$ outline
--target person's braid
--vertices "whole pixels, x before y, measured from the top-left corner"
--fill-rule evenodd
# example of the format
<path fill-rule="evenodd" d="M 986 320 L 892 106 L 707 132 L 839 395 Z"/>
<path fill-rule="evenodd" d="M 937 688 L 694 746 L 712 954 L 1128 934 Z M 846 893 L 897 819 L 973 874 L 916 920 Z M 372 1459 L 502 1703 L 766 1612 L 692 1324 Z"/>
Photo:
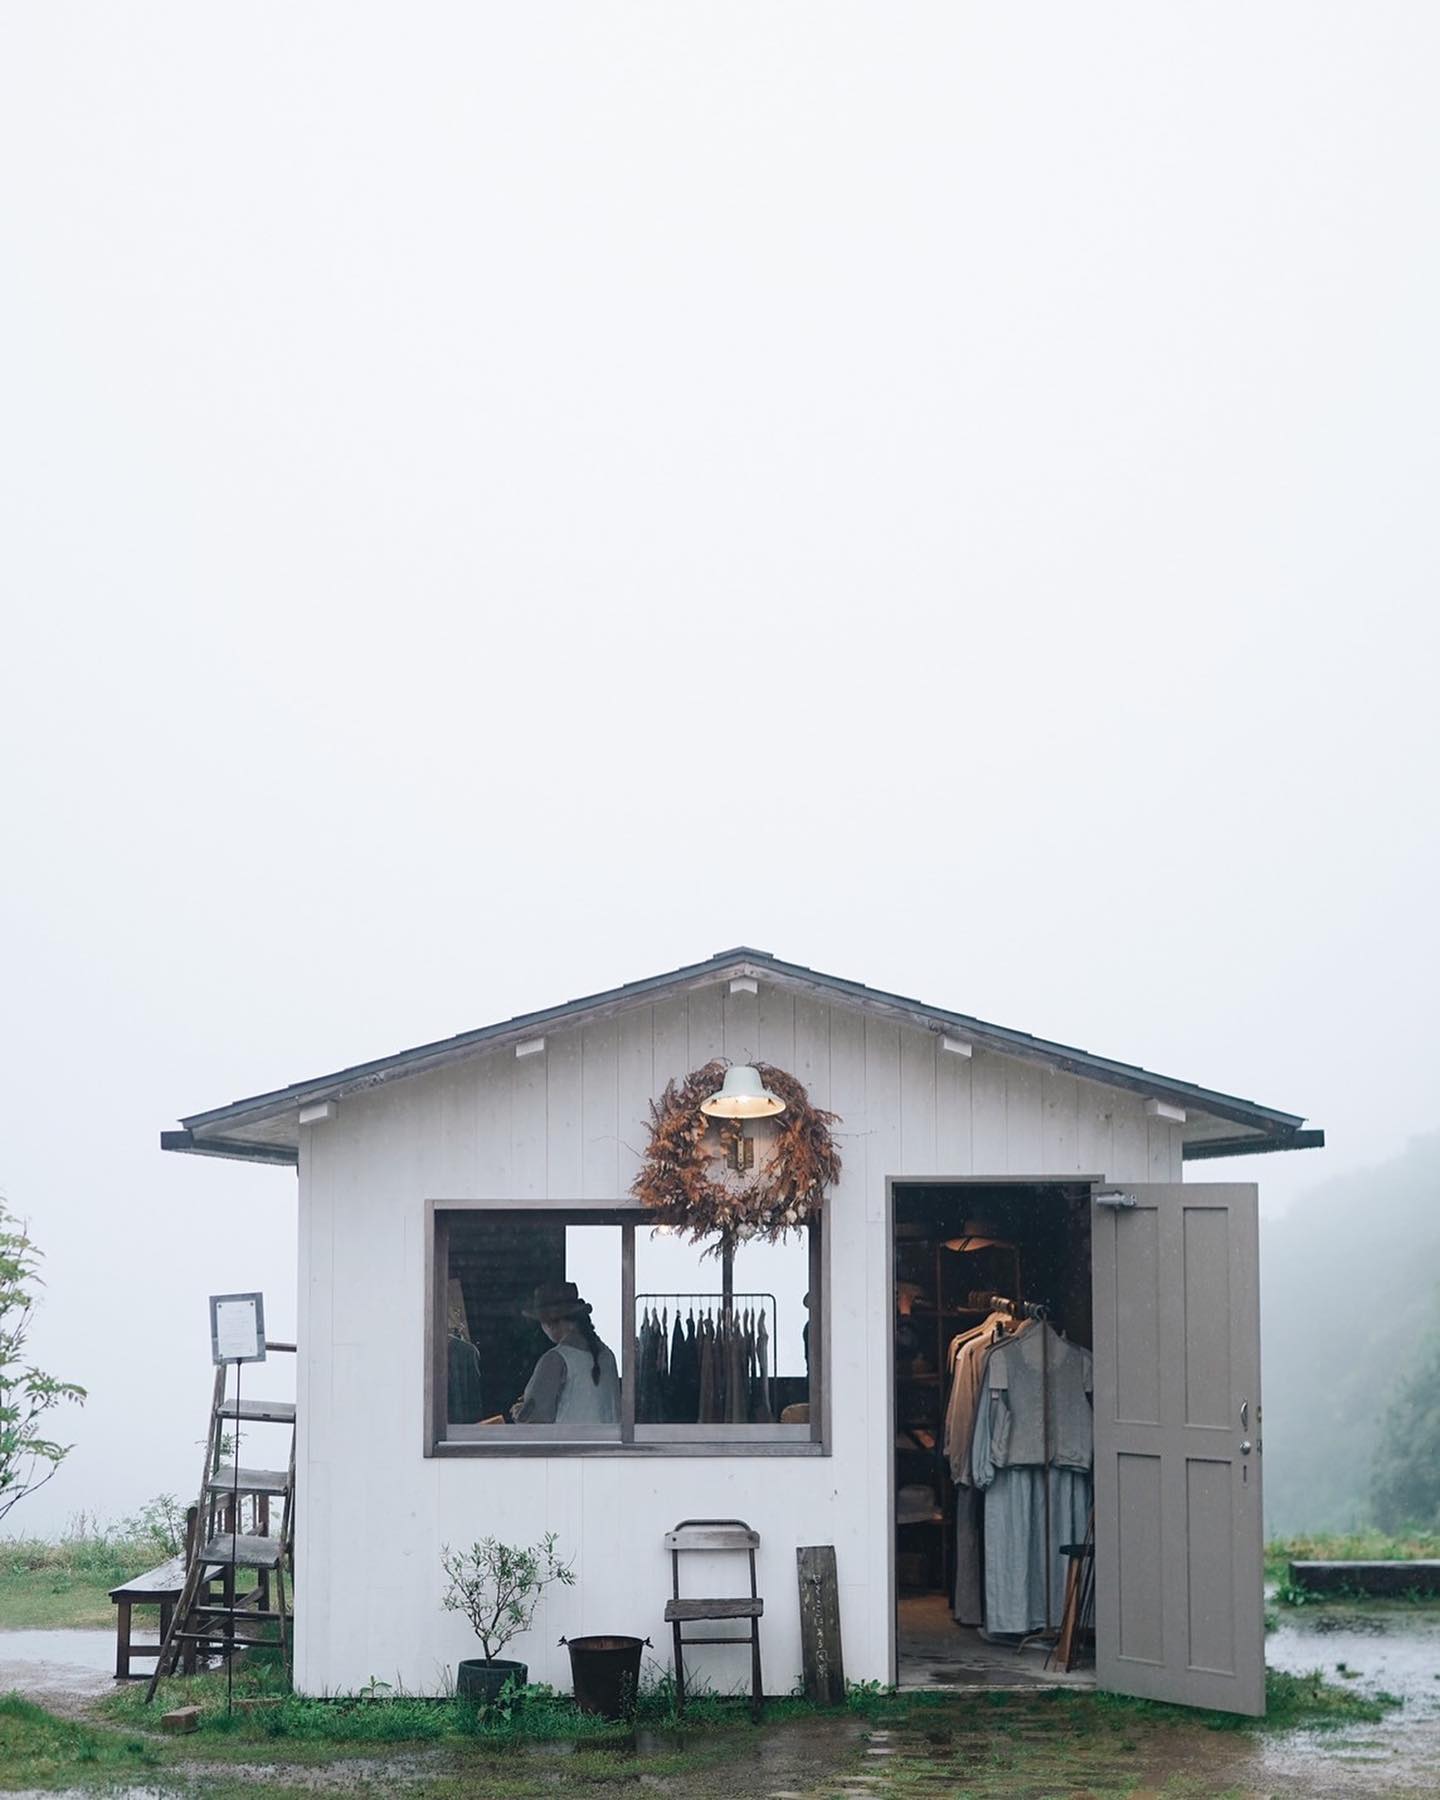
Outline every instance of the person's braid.
<path fill-rule="evenodd" d="M 602 1345 L 589 1314 L 581 1315 L 577 1322 L 580 1330 L 592 1355 L 592 1384 L 599 1385 L 600 1380 L 600 1356 Z"/>

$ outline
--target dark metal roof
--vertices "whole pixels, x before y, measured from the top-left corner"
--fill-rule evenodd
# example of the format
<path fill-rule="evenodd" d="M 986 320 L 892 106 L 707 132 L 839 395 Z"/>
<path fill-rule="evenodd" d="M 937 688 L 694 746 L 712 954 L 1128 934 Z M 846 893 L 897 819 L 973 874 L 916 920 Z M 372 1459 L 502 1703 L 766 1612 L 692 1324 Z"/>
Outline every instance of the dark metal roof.
<path fill-rule="evenodd" d="M 308 1101 L 336 1098 L 456 1061 L 480 1049 L 538 1034 L 550 1025 L 608 1013 L 644 999 L 747 971 L 789 989 L 831 995 L 933 1030 L 951 1031 L 980 1047 L 1151 1097 L 1173 1101 L 1259 1134 L 1253 1139 L 1225 1140 L 1228 1155 L 1294 1147 L 1304 1116 L 1294 1115 L 936 1006 L 779 960 L 769 953 L 741 945 L 697 963 L 277 1089 L 183 1118 L 184 1131 L 162 1133 L 163 1148 L 261 1160 L 293 1162 L 294 1150 L 284 1143 L 237 1139 L 232 1133 L 287 1113 Z M 1312 1144 L 1317 1133 L 1303 1135 Z"/>

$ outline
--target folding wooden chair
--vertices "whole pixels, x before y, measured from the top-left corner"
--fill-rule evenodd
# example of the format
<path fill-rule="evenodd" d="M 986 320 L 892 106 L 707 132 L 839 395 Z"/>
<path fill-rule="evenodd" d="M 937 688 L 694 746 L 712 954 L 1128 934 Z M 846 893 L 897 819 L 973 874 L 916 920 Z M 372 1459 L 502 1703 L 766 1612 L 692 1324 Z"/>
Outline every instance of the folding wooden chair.
<path fill-rule="evenodd" d="M 760 1541 L 758 1534 L 741 1519 L 696 1519 L 681 1521 L 663 1540 L 672 1557 L 673 1595 L 663 1615 L 673 1632 L 677 1710 L 683 1714 L 686 1696 L 683 1651 L 685 1645 L 746 1643 L 745 1636 L 682 1636 L 682 1623 L 716 1620 L 749 1620 L 752 1673 L 752 1716 L 759 1721 L 763 1700 L 759 1632 L 765 1602 L 758 1596 L 755 1554 Z M 681 1552 L 710 1552 L 747 1551 L 749 1560 L 750 1597 L 681 1597 L 679 1559 Z"/>

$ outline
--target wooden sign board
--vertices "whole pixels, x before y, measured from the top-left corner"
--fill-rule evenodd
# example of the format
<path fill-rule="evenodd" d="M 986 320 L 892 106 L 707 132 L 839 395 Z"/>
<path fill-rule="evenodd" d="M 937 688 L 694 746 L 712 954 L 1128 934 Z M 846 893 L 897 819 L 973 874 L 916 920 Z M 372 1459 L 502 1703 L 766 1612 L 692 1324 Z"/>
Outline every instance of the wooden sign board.
<path fill-rule="evenodd" d="M 808 1700 L 819 1706 L 840 1706 L 846 1699 L 840 1624 L 836 1554 L 833 1546 L 798 1547 L 797 1562 L 804 1690 Z"/>
<path fill-rule="evenodd" d="M 250 1293 L 212 1295 L 209 1300 L 212 1344 L 212 1361 L 217 1364 L 264 1361 L 266 1356 L 263 1304 L 263 1293 Z"/>

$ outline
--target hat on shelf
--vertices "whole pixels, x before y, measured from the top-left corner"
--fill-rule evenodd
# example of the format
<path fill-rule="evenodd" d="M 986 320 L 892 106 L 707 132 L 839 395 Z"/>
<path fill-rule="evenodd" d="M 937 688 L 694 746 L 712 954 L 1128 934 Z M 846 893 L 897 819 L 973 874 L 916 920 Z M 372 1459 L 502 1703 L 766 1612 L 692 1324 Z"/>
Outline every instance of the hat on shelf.
<path fill-rule="evenodd" d="M 933 1489 L 927 1484 L 907 1484 L 899 1488 L 896 1499 L 896 1525 L 929 1522 L 937 1515 L 936 1497 Z"/>
<path fill-rule="evenodd" d="M 945 1247 L 953 1252 L 968 1252 L 988 1248 L 1014 1249 L 1013 1241 L 1001 1237 L 998 1225 L 991 1221 L 980 1219 L 971 1219 L 964 1222 L 960 1235 L 945 1241 Z"/>

